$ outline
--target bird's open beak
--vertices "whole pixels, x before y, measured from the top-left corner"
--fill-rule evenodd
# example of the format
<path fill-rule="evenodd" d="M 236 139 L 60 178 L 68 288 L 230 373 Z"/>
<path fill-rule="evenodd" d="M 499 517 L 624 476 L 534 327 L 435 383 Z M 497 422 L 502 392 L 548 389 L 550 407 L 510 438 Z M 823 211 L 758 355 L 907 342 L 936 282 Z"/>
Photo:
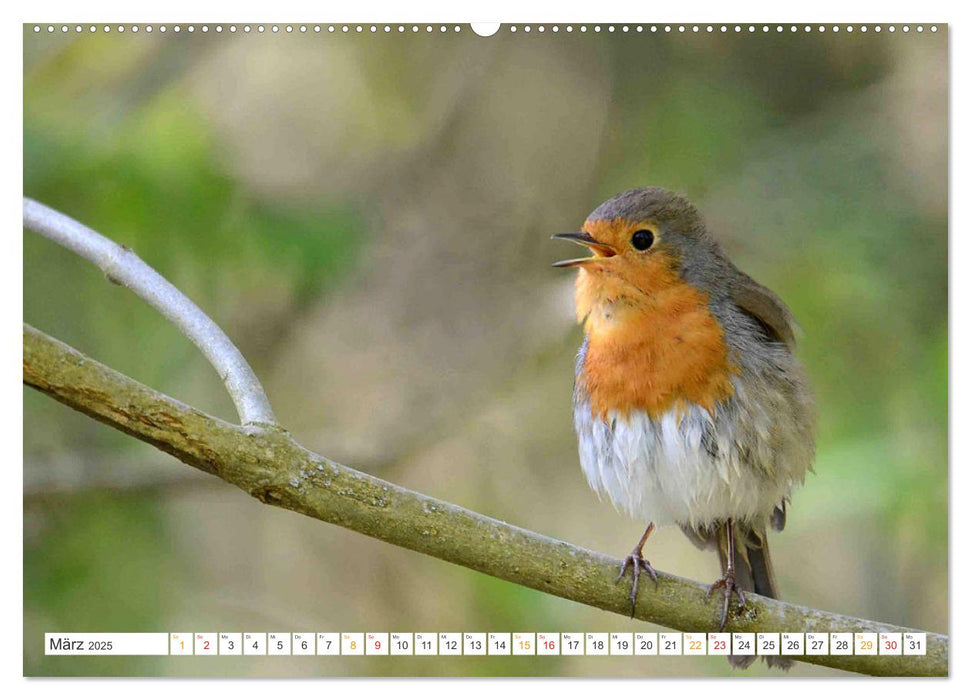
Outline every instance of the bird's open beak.
<path fill-rule="evenodd" d="M 561 233 L 555 234 L 550 238 L 569 240 L 585 246 L 589 248 L 594 254 L 594 257 L 581 258 L 559 261 L 553 264 L 553 266 L 562 268 L 578 266 L 595 260 L 599 257 L 611 257 L 616 255 L 616 251 L 611 245 L 598 241 L 589 234 L 585 232 L 580 232 L 576 233 Z"/>

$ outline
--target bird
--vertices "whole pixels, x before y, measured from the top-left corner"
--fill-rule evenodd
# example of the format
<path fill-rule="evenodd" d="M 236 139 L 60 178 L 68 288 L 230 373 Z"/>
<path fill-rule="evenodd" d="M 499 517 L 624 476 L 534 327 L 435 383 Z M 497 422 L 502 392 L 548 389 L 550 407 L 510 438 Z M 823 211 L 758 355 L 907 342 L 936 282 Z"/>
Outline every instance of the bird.
<path fill-rule="evenodd" d="M 685 196 L 660 187 L 644 187 L 621 192 L 594 209 L 578 231 L 553 235 L 586 247 L 591 255 L 553 263 L 555 267 L 575 269 L 575 313 L 585 335 L 576 359 L 573 398 L 573 419 L 582 469 L 590 486 L 619 510 L 647 525 L 633 552 L 622 561 L 618 583 L 631 571 L 630 610 L 636 609 L 639 578 L 643 572 L 657 584 L 657 573 L 642 551 L 656 527 L 677 525 L 697 547 L 718 551 L 722 575 L 707 590 L 706 601 L 716 589 L 722 591 L 720 631 L 726 627 L 733 593 L 744 611 L 747 591 L 778 599 L 778 590 L 769 553 L 768 530 L 783 530 L 792 493 L 812 470 L 815 448 L 815 401 L 808 376 L 794 353 L 799 326 L 780 297 L 734 266 L 710 231 L 700 212 Z M 753 663 L 754 655 L 729 656 L 732 666 L 743 669 Z M 792 660 L 767 655 L 768 665 L 787 669 Z"/>

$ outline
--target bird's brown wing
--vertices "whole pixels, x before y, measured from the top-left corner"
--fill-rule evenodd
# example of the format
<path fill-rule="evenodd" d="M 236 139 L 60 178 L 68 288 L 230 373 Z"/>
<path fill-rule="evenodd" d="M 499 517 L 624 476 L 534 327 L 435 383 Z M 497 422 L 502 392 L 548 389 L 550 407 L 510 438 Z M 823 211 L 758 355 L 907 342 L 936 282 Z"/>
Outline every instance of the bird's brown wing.
<path fill-rule="evenodd" d="M 769 337 L 785 344 L 790 350 L 794 350 L 798 325 L 788 308 L 776 294 L 740 271 L 739 275 L 732 286 L 732 299 L 739 308 L 759 323 Z"/>

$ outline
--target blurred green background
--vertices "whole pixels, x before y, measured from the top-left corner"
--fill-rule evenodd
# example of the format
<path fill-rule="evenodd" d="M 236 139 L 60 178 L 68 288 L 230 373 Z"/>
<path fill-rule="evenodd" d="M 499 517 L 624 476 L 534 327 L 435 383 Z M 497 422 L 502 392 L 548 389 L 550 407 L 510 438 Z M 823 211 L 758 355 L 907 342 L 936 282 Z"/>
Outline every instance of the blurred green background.
<path fill-rule="evenodd" d="M 307 447 L 370 473 L 525 527 L 614 555 L 626 554 L 642 529 L 590 493 L 579 468 L 571 422 L 572 364 L 581 336 L 572 316 L 572 276 L 549 267 L 564 251 L 548 234 L 575 229 L 600 201 L 630 186 L 659 185 L 682 191 L 698 204 L 738 265 L 785 298 L 806 332 L 800 350 L 818 395 L 820 417 L 817 470 L 793 499 L 787 528 L 772 541 L 783 596 L 794 603 L 947 633 L 947 33 L 707 33 L 509 32 L 481 39 L 463 25 L 460 32 L 285 34 L 25 33 L 24 188 L 31 195 L 132 248 L 208 312 L 234 339 L 261 377 L 282 423 Z M 729 667 L 716 658 L 45 658 L 44 631 L 615 631 L 651 629 L 638 622 L 533 592 L 259 503 L 229 486 L 25 388 L 24 393 L 24 670 L 26 674 L 338 675 L 722 675 Z M 24 320 L 144 383 L 223 418 L 236 419 L 220 381 L 196 349 L 133 294 L 107 283 L 93 266 L 33 234 L 24 235 Z M 717 577 L 716 560 L 671 529 L 652 538 L 649 558 L 662 569 L 706 582 Z M 837 673 L 799 664 L 791 676 Z"/>

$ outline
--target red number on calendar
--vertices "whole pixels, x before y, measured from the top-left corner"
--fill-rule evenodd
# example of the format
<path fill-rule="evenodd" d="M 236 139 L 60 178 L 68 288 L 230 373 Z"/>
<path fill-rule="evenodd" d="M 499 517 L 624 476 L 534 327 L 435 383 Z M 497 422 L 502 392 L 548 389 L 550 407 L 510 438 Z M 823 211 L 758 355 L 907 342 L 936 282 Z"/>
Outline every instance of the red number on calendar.
<path fill-rule="evenodd" d="M 716 640 L 713 647 L 715 651 L 719 651 L 726 650 L 726 642 L 723 640 Z"/>

